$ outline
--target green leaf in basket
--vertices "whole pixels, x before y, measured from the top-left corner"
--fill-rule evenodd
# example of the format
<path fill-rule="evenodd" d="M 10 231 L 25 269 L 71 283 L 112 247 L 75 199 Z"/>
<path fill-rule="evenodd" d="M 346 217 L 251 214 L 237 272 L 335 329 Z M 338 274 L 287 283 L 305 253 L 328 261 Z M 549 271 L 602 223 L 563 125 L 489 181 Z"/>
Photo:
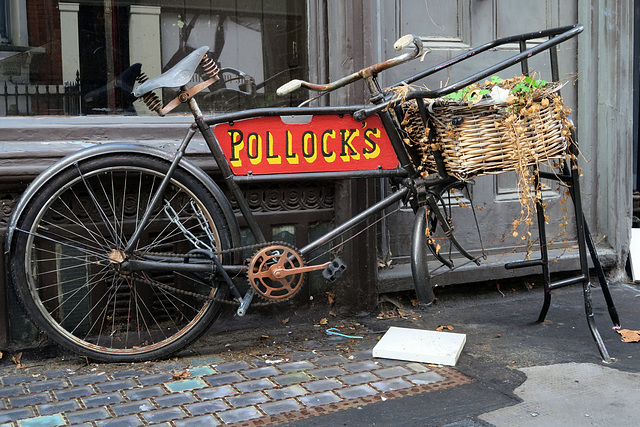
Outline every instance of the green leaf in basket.
<path fill-rule="evenodd" d="M 457 101 L 476 102 L 480 100 L 486 95 L 491 92 L 487 89 L 481 89 L 475 84 L 463 88 L 455 92 L 443 96 L 445 98 Z"/>
<path fill-rule="evenodd" d="M 517 94 L 528 94 L 532 92 L 537 88 L 543 87 L 547 85 L 547 81 L 543 80 L 537 80 L 530 76 L 526 76 L 523 80 L 515 85 L 511 90 L 512 93 Z"/>
<path fill-rule="evenodd" d="M 524 78 L 525 83 L 526 83 L 532 88 L 544 87 L 547 83 L 547 81 L 540 79 L 542 80 L 536 80 L 533 78 L 529 76 L 528 76 Z"/>
<path fill-rule="evenodd" d="M 503 79 L 498 76 L 493 76 L 491 77 L 491 81 L 492 83 L 496 83 L 498 84 L 503 83 Z"/>
<path fill-rule="evenodd" d="M 464 95 L 462 91 L 458 91 L 456 92 L 450 93 L 444 96 L 445 98 L 458 101 L 462 100 Z"/>
<path fill-rule="evenodd" d="M 524 82 L 518 82 L 511 90 L 511 92 L 515 94 L 519 93 L 523 93 L 524 94 L 529 93 L 532 91 L 531 87 Z"/>

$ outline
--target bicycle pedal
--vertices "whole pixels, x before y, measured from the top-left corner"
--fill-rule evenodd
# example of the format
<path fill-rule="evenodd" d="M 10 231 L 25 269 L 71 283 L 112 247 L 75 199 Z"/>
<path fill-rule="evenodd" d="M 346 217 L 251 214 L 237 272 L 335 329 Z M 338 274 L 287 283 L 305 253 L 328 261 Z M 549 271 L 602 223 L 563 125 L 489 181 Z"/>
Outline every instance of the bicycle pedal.
<path fill-rule="evenodd" d="M 339 258 L 335 258 L 323 271 L 322 274 L 324 278 L 332 282 L 338 279 L 347 268 L 346 264 Z"/>

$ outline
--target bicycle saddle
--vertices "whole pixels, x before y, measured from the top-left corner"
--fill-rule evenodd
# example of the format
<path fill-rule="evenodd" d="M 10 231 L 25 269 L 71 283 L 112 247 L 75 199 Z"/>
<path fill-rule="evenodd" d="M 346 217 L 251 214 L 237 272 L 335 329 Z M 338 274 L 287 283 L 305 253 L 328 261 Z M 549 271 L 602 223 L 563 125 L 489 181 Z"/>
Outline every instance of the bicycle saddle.
<path fill-rule="evenodd" d="M 153 90 L 166 87 L 180 87 L 185 85 L 190 81 L 198 66 L 209 50 L 209 46 L 204 46 L 195 50 L 184 58 L 169 70 L 162 74 L 139 85 L 133 92 L 134 97 L 141 97 Z"/>

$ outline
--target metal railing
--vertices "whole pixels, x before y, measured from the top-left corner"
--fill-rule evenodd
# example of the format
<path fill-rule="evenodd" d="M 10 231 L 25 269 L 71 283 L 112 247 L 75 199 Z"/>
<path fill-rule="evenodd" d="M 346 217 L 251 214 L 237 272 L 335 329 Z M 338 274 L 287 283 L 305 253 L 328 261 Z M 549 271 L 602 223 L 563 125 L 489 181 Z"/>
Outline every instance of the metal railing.
<path fill-rule="evenodd" d="M 80 81 L 78 77 L 74 83 L 66 83 L 62 85 L 4 82 L 0 83 L 0 116 L 21 116 L 44 115 L 71 115 L 82 115 Z"/>

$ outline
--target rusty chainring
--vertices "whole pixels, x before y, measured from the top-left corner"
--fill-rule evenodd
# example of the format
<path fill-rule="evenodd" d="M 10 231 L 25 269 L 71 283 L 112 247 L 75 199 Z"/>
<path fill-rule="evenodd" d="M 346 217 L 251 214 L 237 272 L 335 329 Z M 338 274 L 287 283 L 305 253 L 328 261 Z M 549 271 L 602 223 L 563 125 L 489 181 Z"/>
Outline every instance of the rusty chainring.
<path fill-rule="evenodd" d="M 282 300 L 290 298 L 300 290 L 304 279 L 304 262 L 301 256 L 295 248 L 281 244 L 273 244 L 265 247 L 259 250 L 251 259 L 247 273 L 248 280 L 252 288 L 262 297 L 269 300 Z"/>

